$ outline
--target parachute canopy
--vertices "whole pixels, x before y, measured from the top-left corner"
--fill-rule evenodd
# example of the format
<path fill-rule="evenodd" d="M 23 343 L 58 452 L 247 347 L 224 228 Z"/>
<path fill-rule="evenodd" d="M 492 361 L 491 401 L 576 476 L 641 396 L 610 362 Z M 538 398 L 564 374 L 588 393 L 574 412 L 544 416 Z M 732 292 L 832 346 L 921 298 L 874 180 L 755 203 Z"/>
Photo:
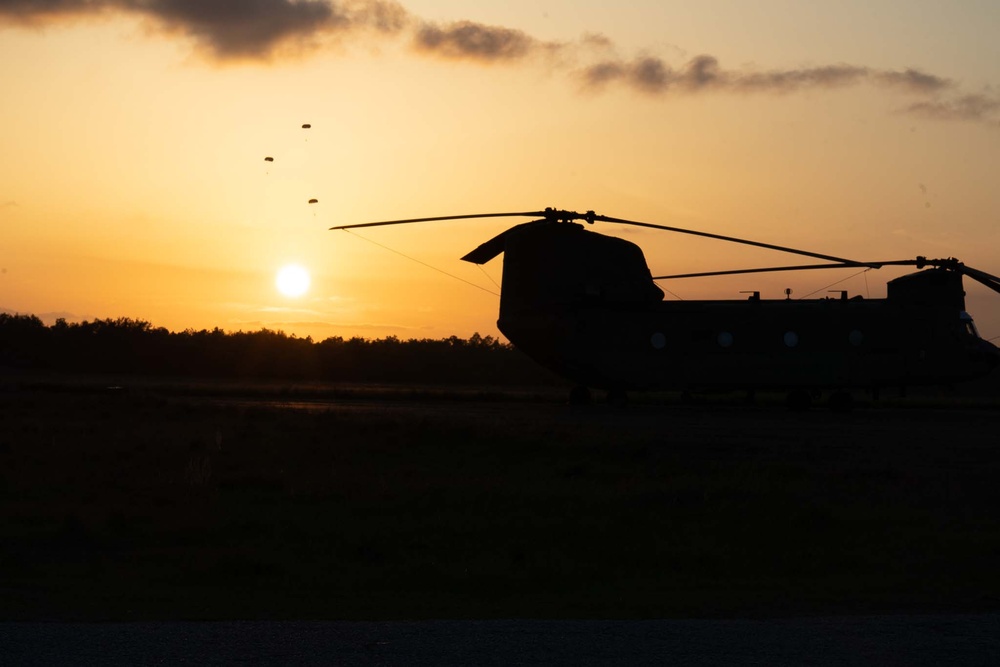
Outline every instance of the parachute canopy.
<path fill-rule="evenodd" d="M 318 199 L 313 198 L 308 201 L 309 204 L 313 204 L 318 203 Z"/>
<path fill-rule="evenodd" d="M 266 157 L 263 159 L 267 162 L 273 162 L 273 157 Z"/>
<path fill-rule="evenodd" d="M 308 123 L 301 125 L 302 129 L 309 129 L 311 128 L 311 124 Z"/>

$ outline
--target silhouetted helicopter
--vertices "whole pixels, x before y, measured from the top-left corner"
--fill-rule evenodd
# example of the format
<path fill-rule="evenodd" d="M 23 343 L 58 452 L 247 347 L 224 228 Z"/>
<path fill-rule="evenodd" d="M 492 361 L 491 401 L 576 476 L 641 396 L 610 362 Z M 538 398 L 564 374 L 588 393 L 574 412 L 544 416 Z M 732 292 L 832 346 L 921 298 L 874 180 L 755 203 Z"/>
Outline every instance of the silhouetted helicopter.
<path fill-rule="evenodd" d="M 964 275 L 1000 293 L 1000 279 L 951 259 L 913 259 L 873 262 L 859 261 L 723 235 L 586 213 L 548 208 L 542 211 L 444 216 L 337 226 L 330 229 L 348 229 L 445 220 L 502 217 L 530 217 L 538 219 L 511 227 L 461 258 L 482 265 L 504 252 L 498 329 L 517 347 L 540 364 L 578 385 L 571 393 L 571 402 L 589 402 L 589 388 L 607 390 L 610 402 L 623 402 L 626 390 L 692 390 L 787 390 L 789 407 L 804 410 L 823 391 L 830 392 L 831 408 L 850 409 L 852 388 L 870 390 L 877 399 L 880 388 L 953 383 L 986 375 L 1000 363 L 1000 349 L 980 337 L 965 307 Z M 891 265 L 916 267 L 918 271 L 888 281 L 886 299 L 851 297 L 804 299 L 762 299 L 756 291 L 744 300 L 663 301 L 664 293 L 653 281 L 719 275 L 856 267 L 878 268 Z M 613 223 L 699 236 L 810 257 L 825 263 L 658 276 L 652 276 L 640 247 L 628 241 L 587 230 L 575 221 Z"/>

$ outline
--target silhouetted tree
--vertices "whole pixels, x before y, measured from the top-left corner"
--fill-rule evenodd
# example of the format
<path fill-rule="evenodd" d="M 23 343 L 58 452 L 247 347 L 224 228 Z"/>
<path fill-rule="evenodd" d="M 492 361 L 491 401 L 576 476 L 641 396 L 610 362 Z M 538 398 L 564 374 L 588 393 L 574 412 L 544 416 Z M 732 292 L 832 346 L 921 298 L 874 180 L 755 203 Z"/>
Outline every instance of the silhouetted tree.
<path fill-rule="evenodd" d="M 475 333 L 467 340 L 454 336 L 443 339 L 402 340 L 395 336 L 376 339 L 331 337 L 319 342 L 267 329 L 251 332 L 226 332 L 218 328 L 172 332 L 145 321 L 126 317 L 69 323 L 60 318 L 49 328 L 36 316 L 0 314 L 0 367 L 86 373 L 108 373 L 256 379 L 297 379 L 304 380 L 489 384 L 547 384 L 557 381 L 511 346 L 493 337 Z"/>

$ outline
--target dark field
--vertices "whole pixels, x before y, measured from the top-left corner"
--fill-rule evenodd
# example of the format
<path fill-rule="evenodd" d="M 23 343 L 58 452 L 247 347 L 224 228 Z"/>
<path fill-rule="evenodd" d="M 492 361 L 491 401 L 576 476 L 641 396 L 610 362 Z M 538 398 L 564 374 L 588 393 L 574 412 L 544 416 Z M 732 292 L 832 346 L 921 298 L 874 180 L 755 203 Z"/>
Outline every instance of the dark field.
<path fill-rule="evenodd" d="M 96 384 L 10 384 L 0 395 L 0 612 L 2 620 L 553 618 L 755 617 L 881 613 L 1000 611 L 1000 454 L 996 436 L 1000 410 L 923 401 L 870 404 L 844 416 L 822 409 L 793 414 L 772 403 L 750 408 L 730 399 L 693 404 L 654 399 L 624 408 L 569 408 L 558 391 L 419 390 L 403 388 L 343 388 L 325 391 L 278 387 L 104 389 Z"/>

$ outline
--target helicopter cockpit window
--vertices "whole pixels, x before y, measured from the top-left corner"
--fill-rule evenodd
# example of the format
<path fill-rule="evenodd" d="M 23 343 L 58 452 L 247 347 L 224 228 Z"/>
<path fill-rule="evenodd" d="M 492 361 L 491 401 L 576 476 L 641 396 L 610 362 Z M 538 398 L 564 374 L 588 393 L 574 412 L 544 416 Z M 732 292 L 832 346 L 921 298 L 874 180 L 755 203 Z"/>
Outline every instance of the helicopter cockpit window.
<path fill-rule="evenodd" d="M 967 334 L 978 339 L 980 337 L 973 320 L 968 312 L 962 311 L 960 314 L 960 319 L 964 329 Z"/>

